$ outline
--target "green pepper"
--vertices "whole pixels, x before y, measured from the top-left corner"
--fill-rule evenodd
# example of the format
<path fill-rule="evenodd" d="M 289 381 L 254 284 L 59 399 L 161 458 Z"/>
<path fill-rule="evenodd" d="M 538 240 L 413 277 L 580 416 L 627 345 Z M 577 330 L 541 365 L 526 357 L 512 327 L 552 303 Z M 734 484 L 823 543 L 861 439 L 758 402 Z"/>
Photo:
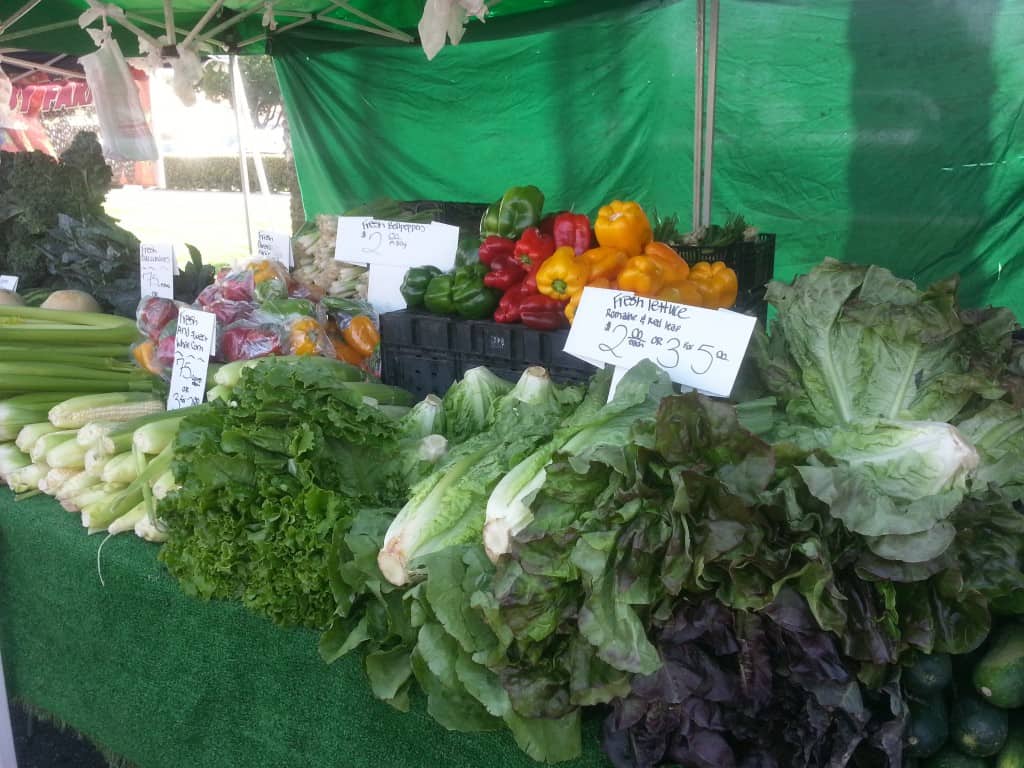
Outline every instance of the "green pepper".
<path fill-rule="evenodd" d="M 481 220 L 480 229 L 481 239 L 493 235 L 517 240 L 523 231 L 540 223 L 544 200 L 544 195 L 536 186 L 510 187 L 499 200 L 487 208 Z"/>
<path fill-rule="evenodd" d="M 433 278 L 441 274 L 441 270 L 433 266 L 423 266 L 409 269 L 406 273 L 400 289 L 401 294 L 405 300 L 409 309 L 420 308 L 424 307 L 424 297 L 428 287 Z"/>
<path fill-rule="evenodd" d="M 428 311 L 435 314 L 455 314 L 455 305 L 453 299 L 453 286 L 454 276 L 450 274 L 439 274 L 431 279 L 428 284 L 423 297 L 425 306 Z"/>
<path fill-rule="evenodd" d="M 460 236 L 457 249 L 456 260 L 456 267 L 471 265 L 480 261 L 479 256 L 479 251 L 481 244 L 481 238 L 475 234 L 468 233 Z"/>
<path fill-rule="evenodd" d="M 275 299 L 268 299 L 260 305 L 260 309 L 265 312 L 272 315 L 282 316 L 299 315 L 311 317 L 316 317 L 316 307 L 314 303 L 307 299 L 296 298 L 294 299 Z"/>
<path fill-rule="evenodd" d="M 483 277 L 489 272 L 489 268 L 482 263 L 458 268 L 454 274 L 452 288 L 452 299 L 457 313 L 463 318 L 477 320 L 486 318 L 493 315 L 501 296 L 500 292 L 486 286 L 483 281 Z"/>
<path fill-rule="evenodd" d="M 254 291 L 257 301 L 262 302 L 278 299 L 288 299 L 288 287 L 285 281 L 276 277 L 264 281 L 256 285 Z"/>

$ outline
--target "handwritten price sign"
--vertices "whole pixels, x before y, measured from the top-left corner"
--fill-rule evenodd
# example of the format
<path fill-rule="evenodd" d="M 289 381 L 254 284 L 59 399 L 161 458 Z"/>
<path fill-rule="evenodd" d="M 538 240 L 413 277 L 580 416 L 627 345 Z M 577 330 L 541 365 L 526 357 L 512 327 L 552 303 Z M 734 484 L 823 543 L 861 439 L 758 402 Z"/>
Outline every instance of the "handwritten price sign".
<path fill-rule="evenodd" d="M 204 399 L 209 360 L 213 353 L 216 330 L 216 314 L 190 309 L 182 308 L 179 313 L 175 339 L 175 350 L 167 409 L 171 410 L 201 404 Z"/>
<path fill-rule="evenodd" d="M 435 222 L 429 224 L 379 220 L 368 217 L 339 217 L 335 260 L 358 264 L 400 266 L 408 267 L 430 265 L 446 270 L 454 268 L 460 230 L 456 227 Z"/>
<path fill-rule="evenodd" d="M 142 243 L 140 247 L 140 279 L 141 293 L 143 297 L 153 296 L 170 299 L 174 298 L 173 282 L 176 263 L 173 244 Z"/>
<path fill-rule="evenodd" d="M 405 272 L 412 267 L 430 265 L 445 271 L 454 268 L 458 247 L 459 231 L 457 227 L 434 222 L 428 224 L 379 220 L 368 217 L 340 217 L 336 244 L 335 259 L 344 262 L 369 265 L 368 299 L 380 313 L 406 308 L 400 289 Z"/>
<path fill-rule="evenodd" d="M 754 318 L 733 312 L 712 310 L 639 297 L 633 293 L 606 289 L 586 288 L 564 349 L 568 353 L 587 361 L 627 369 L 644 359 L 653 361 L 665 370 L 673 381 L 709 394 L 728 397 L 745 354 L 755 322 Z"/>
<path fill-rule="evenodd" d="M 284 233 L 260 230 L 257 237 L 257 255 L 260 259 L 277 261 L 289 269 L 294 266 L 291 238 Z"/>

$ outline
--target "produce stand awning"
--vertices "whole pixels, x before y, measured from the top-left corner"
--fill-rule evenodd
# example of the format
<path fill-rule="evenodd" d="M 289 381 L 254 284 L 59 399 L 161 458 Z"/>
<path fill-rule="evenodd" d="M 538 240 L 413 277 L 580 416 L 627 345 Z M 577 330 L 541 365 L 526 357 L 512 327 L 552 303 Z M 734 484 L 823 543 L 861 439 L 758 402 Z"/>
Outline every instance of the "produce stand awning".
<path fill-rule="evenodd" d="M 923 285 L 960 273 L 964 303 L 1005 305 L 1024 317 L 1024 138 L 1024 13 L 994 1 L 951 6 L 930 0 L 767 3 L 748 1 L 722 3 L 718 61 L 713 222 L 722 223 L 733 212 L 780 239 L 775 276 L 788 281 L 828 256 L 887 267 Z M 368 47 L 333 52 L 309 40 L 283 39 L 274 47 L 306 211 L 333 214 L 385 193 L 398 199 L 440 199 L 491 202 L 509 185 L 530 182 L 546 190 L 550 205 L 591 212 L 612 197 L 631 198 L 689 224 L 693 187 L 695 2 L 643 4 L 528 36 L 446 48 L 429 66 L 414 48 Z M 464 39 L 480 39 L 474 26 Z"/>
<path fill-rule="evenodd" d="M 327 667 L 317 654 L 317 633 L 283 629 L 247 611 L 240 603 L 204 603 L 184 594 L 157 559 L 158 549 L 127 535 L 107 543 L 101 554 L 103 586 L 97 573 L 98 536 L 86 537 L 78 515 L 67 515 L 52 499 L 40 497 L 15 504 L 6 488 L 0 494 L 0 628 L 9 693 L 75 728 L 130 762 L 148 768 L 223 768 L 227 765 L 279 768 L 345 765 L 349 768 L 445 766 L 449 768 L 531 768 L 537 765 L 516 747 L 508 733 L 461 734 L 444 731 L 414 701 L 412 714 L 400 713 L 373 697 L 356 654 Z M 564 768 L 602 768 L 608 764 L 599 749 L 595 726 L 585 735 L 586 756 Z"/>
<path fill-rule="evenodd" d="M 237 47 L 248 53 L 262 53 L 273 50 L 276 41 L 293 40 L 333 48 L 363 45 L 414 44 L 424 7 L 423 0 L 278 0 L 231 0 L 213 4 L 196 0 L 173 0 L 170 5 L 177 43 L 182 41 L 205 18 L 200 35 L 222 50 Z M 78 25 L 79 16 L 89 8 L 82 0 L 44 0 L 28 3 L 29 11 L 18 17 L 27 6 L 24 0 L 0 0 L 0 47 L 11 46 L 33 50 L 85 54 L 95 49 L 91 39 Z M 525 34 L 612 9 L 649 4 L 650 0 L 541 0 L 494 0 L 485 24 L 474 21 L 463 42 Z M 162 0 L 121 0 L 112 4 L 125 12 L 130 23 L 155 37 L 166 32 L 168 19 Z M 115 32 L 128 56 L 137 53 L 136 36 L 120 26 Z M 214 16 L 206 18 L 210 7 L 219 7 Z"/>

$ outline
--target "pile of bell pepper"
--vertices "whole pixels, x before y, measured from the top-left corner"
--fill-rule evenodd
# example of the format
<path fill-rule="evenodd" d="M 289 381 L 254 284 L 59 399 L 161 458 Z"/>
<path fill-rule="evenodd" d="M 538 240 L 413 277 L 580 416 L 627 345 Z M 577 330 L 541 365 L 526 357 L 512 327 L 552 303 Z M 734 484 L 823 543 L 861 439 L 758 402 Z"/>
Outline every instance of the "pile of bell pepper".
<path fill-rule="evenodd" d="M 556 330 L 573 321 L 585 287 L 614 288 L 633 292 L 641 296 L 714 309 L 732 307 L 738 296 L 737 274 L 721 262 L 699 262 L 691 267 L 670 245 L 654 241 L 650 221 L 638 203 L 617 201 L 602 207 L 592 229 L 588 216 L 565 211 L 542 218 L 544 195 L 534 186 L 512 187 L 484 213 L 480 227 L 479 263 L 460 267 L 447 275 L 432 267 L 410 268 L 401 289 L 408 306 L 442 314 L 455 314 L 472 320 L 490 316 L 499 323 L 521 323 L 537 330 Z"/>

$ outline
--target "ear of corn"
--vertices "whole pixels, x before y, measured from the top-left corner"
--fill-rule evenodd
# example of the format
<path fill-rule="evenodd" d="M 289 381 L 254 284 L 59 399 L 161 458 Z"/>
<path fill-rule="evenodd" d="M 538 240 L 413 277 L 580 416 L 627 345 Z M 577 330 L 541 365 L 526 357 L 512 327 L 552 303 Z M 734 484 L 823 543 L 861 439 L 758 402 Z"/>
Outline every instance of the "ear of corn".
<path fill-rule="evenodd" d="M 80 428 L 92 422 L 129 422 L 139 417 L 164 412 L 164 403 L 146 393 L 136 392 L 109 392 L 101 394 L 73 397 L 54 406 L 48 413 L 49 420 L 55 426 L 63 429 Z"/>

